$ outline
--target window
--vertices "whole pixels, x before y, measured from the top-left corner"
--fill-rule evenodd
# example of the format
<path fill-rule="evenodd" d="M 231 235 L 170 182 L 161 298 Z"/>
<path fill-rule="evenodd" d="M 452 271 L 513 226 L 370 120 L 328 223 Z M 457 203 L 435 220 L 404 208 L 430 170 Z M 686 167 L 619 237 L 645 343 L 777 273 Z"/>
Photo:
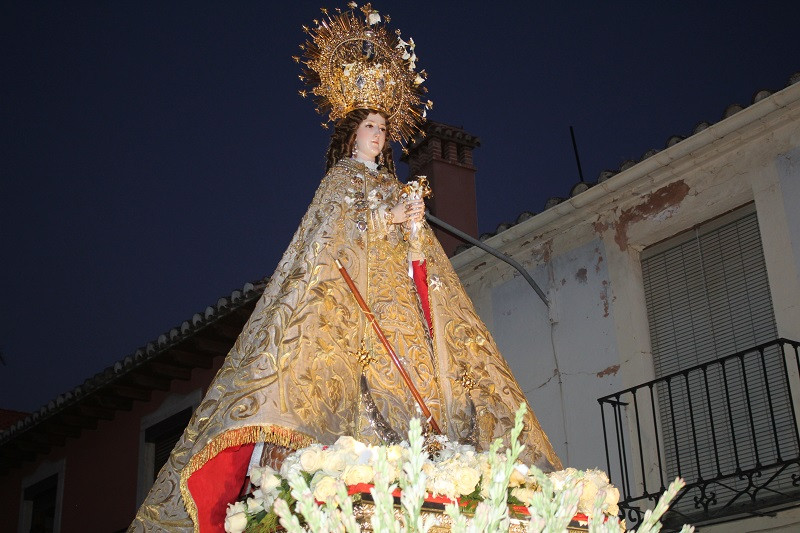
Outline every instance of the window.
<path fill-rule="evenodd" d="M 22 498 L 17 533 L 56 533 L 60 531 L 65 463 L 63 459 L 55 462 L 46 462 L 39 465 L 33 473 L 23 479 L 21 488 Z"/>
<path fill-rule="evenodd" d="M 667 479 L 680 475 L 690 483 L 757 469 L 767 478 L 776 472 L 763 469 L 797 447 L 793 434 L 790 394 L 783 369 L 783 355 L 778 347 L 764 352 L 750 351 L 755 346 L 776 339 L 777 332 L 756 213 L 751 205 L 646 250 L 642 253 L 642 271 L 656 378 L 660 378 L 732 354 L 748 351 L 744 358 L 710 368 L 707 373 L 694 372 L 657 388 Z M 691 512 L 695 507 L 694 497 L 721 508 L 747 488 L 747 480 L 734 477 L 721 484 L 712 484 L 706 493 L 687 494 L 678 505 L 678 511 Z M 770 490 L 764 490 L 759 496 L 769 497 Z"/>
<path fill-rule="evenodd" d="M 152 448 L 152 479 L 154 480 L 163 466 L 166 462 L 172 450 L 188 424 L 192 414 L 192 408 L 187 408 L 149 427 L 145 431 L 145 445 Z"/>
<path fill-rule="evenodd" d="M 29 525 L 27 530 L 31 533 L 51 533 L 55 531 L 56 502 L 57 498 L 58 482 L 58 475 L 54 474 L 28 487 L 24 491 L 24 497 L 25 505 L 28 516 L 26 521 Z"/>
<path fill-rule="evenodd" d="M 140 452 L 139 460 L 136 507 L 140 506 L 150 490 L 159 472 L 168 459 L 169 455 L 188 424 L 193 412 L 199 404 L 201 399 L 201 392 L 199 388 L 187 394 L 182 395 L 175 394 L 168 396 L 156 410 L 142 417 L 140 424 L 139 448 Z"/>

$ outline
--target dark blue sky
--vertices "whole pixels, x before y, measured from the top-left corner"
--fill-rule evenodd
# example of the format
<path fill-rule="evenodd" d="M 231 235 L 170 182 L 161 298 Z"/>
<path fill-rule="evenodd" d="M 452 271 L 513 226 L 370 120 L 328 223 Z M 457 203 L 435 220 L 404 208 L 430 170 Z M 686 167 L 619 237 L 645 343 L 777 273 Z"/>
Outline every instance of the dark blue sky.
<path fill-rule="evenodd" d="M 271 274 L 322 177 L 327 136 L 310 102 L 299 98 L 298 66 L 291 60 L 305 36 L 299 28 L 319 16 L 318 2 L 156 2 L 6 2 L 0 9 L 0 110 L 2 133 L 0 160 L 0 249 L 2 254 L 0 344 L 6 365 L 0 364 L 0 407 L 32 411 L 248 282 Z M 799 70 L 797 28 L 799 2 L 506 2 L 387 0 L 372 3 L 418 44 L 419 65 L 430 73 L 428 85 L 435 106 L 430 118 L 463 127 L 483 140 L 476 153 L 480 231 L 486 232 L 526 211 L 540 212 L 549 196 L 564 196 L 578 179 L 568 128 L 574 125 L 586 180 L 663 144 L 673 134 L 689 135 L 699 121 L 718 122 L 729 103 L 749 104 L 756 89 L 783 89 L 790 74 Z"/>

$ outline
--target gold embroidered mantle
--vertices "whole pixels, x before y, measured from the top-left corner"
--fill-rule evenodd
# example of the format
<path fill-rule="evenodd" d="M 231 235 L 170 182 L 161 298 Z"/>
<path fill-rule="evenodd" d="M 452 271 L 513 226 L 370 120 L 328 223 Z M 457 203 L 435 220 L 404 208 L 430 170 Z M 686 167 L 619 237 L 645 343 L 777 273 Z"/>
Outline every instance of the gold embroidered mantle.
<path fill-rule="evenodd" d="M 472 419 L 466 394 L 470 394 L 476 407 L 479 442 L 485 449 L 494 438 L 506 436 L 513 424 L 516 409 L 525 398 L 484 324 L 479 318 L 442 249 L 426 224 L 421 230 L 422 248 L 427 259 L 429 298 L 434 337 L 430 337 L 412 279 L 408 275 L 408 245 L 403 239 L 401 226 L 387 224 L 383 212 L 398 201 L 400 184 L 392 175 L 370 172 L 363 164 L 344 159 L 328 172 L 254 311 L 137 514 L 129 531 L 193 531 L 196 509 L 187 488 L 187 478 L 225 447 L 260 441 L 270 442 L 297 449 L 314 442 L 333 443 L 340 435 L 352 435 L 361 441 L 380 442 L 360 404 L 358 351 L 364 346 L 375 358 L 365 372 L 376 406 L 392 428 L 402 435 L 407 431 L 408 420 L 417 413 L 415 402 L 353 298 L 333 261 L 337 257 L 346 267 L 443 431 L 454 441 L 466 435 Z M 562 465 L 530 409 L 522 437 L 526 445 L 522 460 L 559 469 Z M 465 371 L 473 381 L 471 393 L 463 387 Z"/>

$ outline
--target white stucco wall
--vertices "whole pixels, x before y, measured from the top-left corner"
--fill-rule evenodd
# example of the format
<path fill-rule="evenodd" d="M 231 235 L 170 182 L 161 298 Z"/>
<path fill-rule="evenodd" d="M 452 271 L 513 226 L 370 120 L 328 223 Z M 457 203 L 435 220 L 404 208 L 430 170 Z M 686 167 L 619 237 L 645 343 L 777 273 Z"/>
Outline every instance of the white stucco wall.
<path fill-rule="evenodd" d="M 563 462 L 568 466 L 607 468 L 597 398 L 651 380 L 654 376 L 639 254 L 645 248 L 753 202 L 757 211 L 779 335 L 800 340 L 800 125 L 800 84 L 796 84 L 669 148 L 602 183 L 490 239 L 487 243 L 514 257 L 528 269 L 552 301 L 547 310 L 521 276 L 478 249 L 469 250 L 453 258 L 453 263 L 516 375 Z M 644 440 L 643 453 L 653 455 L 654 443 Z M 639 454 L 634 443 L 627 453 Z M 642 469 L 633 465 L 638 479 Z"/>

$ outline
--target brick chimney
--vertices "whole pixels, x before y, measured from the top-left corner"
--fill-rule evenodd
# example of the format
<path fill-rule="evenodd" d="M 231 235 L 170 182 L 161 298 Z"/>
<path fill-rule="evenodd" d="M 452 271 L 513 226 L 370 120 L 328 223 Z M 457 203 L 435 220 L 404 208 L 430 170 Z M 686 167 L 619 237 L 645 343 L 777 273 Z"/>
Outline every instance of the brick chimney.
<path fill-rule="evenodd" d="M 410 167 L 410 178 L 419 175 L 426 175 L 435 196 L 425 201 L 432 214 L 475 238 L 478 232 L 475 177 L 476 169 L 473 163 L 472 150 L 480 145 L 480 140 L 462 129 L 429 120 L 424 127 L 425 137 L 419 135 L 408 144 L 408 153 L 401 158 Z M 445 231 L 433 226 L 435 233 L 448 256 L 452 256 L 455 249 L 464 242 Z"/>

